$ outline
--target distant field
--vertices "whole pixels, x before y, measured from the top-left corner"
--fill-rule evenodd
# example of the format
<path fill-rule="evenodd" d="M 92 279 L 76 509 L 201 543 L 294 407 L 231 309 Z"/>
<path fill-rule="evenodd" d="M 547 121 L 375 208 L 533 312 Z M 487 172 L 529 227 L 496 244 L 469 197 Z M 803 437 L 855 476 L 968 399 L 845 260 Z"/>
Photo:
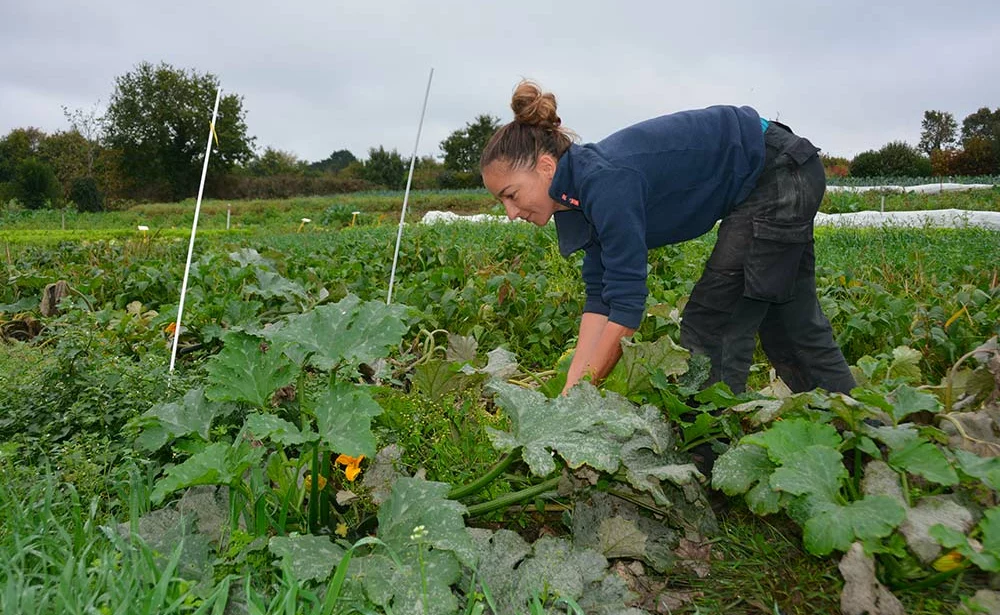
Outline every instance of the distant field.
<path fill-rule="evenodd" d="M 224 201 L 212 200 L 202 203 L 199 230 L 225 230 L 229 211 L 231 229 L 276 232 L 298 231 L 304 217 L 310 220 L 302 230 L 310 228 L 338 228 L 352 224 L 364 226 L 397 223 L 404 196 L 402 192 L 364 192 L 320 197 L 305 197 L 277 200 Z M 59 237 L 64 239 L 132 236 L 140 225 L 149 227 L 149 232 L 169 236 L 185 236 L 191 227 L 195 205 L 193 199 L 177 203 L 135 205 L 123 210 L 100 213 L 78 213 L 74 211 L 41 210 L 37 211 L 0 211 L 0 240 L 17 241 L 25 230 L 43 231 L 64 230 L 70 234 Z M 1000 188 L 933 195 L 892 193 L 884 194 L 886 211 L 942 209 L 952 208 L 967 210 L 1000 211 Z M 495 200 L 486 190 L 463 190 L 459 191 L 413 191 L 408 200 L 408 221 L 418 221 L 425 212 L 433 210 L 451 211 L 464 214 L 479 213 L 504 213 Z M 828 214 L 880 209 L 884 193 L 827 193 L 822 210 Z M 101 229 L 96 236 L 77 233 Z"/>

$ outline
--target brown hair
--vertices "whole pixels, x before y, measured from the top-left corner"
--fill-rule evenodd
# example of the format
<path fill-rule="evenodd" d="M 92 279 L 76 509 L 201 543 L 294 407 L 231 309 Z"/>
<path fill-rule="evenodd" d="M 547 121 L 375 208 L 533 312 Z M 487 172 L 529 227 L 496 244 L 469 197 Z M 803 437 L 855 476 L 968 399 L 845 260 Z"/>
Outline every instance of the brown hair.
<path fill-rule="evenodd" d="M 484 148 L 480 160 L 480 170 L 497 161 L 506 162 L 513 169 L 533 169 L 540 154 L 550 154 L 558 160 L 576 138 L 573 132 L 561 127 L 561 120 L 557 114 L 557 103 L 553 93 L 544 92 L 538 84 L 529 80 L 522 80 L 516 87 L 512 97 L 511 107 L 514 112 L 514 120 L 499 129 Z"/>

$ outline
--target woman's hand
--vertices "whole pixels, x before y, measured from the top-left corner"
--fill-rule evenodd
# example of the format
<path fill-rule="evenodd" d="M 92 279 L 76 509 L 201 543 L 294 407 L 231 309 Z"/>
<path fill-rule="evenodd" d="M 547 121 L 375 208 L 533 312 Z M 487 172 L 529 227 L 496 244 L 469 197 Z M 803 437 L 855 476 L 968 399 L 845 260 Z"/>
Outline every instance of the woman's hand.
<path fill-rule="evenodd" d="M 621 340 L 632 335 L 636 331 L 613 322 L 609 322 L 606 316 L 594 313 L 584 313 L 581 322 L 577 349 L 567 374 L 567 382 L 562 392 L 563 396 L 588 373 L 592 382 L 596 385 L 611 372 L 621 356 Z"/>

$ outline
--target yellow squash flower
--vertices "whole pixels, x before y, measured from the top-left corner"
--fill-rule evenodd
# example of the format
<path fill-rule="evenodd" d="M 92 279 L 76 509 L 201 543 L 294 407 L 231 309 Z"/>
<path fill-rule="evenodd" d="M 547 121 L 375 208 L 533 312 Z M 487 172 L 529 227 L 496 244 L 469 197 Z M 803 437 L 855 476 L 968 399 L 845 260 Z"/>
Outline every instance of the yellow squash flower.
<path fill-rule="evenodd" d="M 312 478 L 311 473 L 307 473 L 303 481 L 303 485 L 306 491 L 311 491 L 312 487 Z M 318 490 L 323 490 L 327 484 L 327 480 L 324 476 L 320 475 L 318 483 Z"/>
<path fill-rule="evenodd" d="M 363 454 L 355 458 L 342 454 L 336 458 L 335 463 L 345 466 L 345 474 L 348 481 L 353 482 L 360 473 L 361 472 L 360 465 L 361 461 L 365 458 Z"/>
<path fill-rule="evenodd" d="M 934 569 L 940 572 L 947 572 L 955 569 L 962 565 L 964 559 L 962 555 L 954 550 L 934 560 L 932 565 Z"/>

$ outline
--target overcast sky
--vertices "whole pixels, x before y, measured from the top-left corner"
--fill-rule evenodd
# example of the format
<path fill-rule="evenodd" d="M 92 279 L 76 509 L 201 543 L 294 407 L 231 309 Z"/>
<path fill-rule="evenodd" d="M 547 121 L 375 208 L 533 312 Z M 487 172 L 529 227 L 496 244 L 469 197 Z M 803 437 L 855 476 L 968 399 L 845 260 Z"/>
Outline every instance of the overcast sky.
<path fill-rule="evenodd" d="M 0 135 L 16 127 L 36 126 L 47 132 L 68 129 L 61 107 L 88 108 L 111 97 L 115 79 L 145 61 L 216 74 L 225 90 L 243 96 L 247 122 L 260 150 L 271 145 L 313 162 L 343 147 L 364 158 L 369 147 L 383 145 L 408 157 L 413 148 L 428 72 L 435 70 L 419 153 L 439 155 L 439 141 L 483 112 L 510 121 L 509 96 L 521 76 L 534 78 L 557 96 L 562 120 L 586 142 L 598 140 L 619 128 L 655 115 L 716 104 L 752 105 L 764 117 L 780 119 L 830 154 L 850 156 L 893 140 L 919 141 L 922 114 L 927 108 L 951 112 L 958 122 L 981 106 L 1000 107 L 1000 2 L 993 0 L 939 2 L 911 1 L 757 2 L 725 0 L 602 2 L 592 0 L 507 2 L 370 0 L 267 3 L 254 0 L 142 2 L 2 0 L 0 7 Z"/>

